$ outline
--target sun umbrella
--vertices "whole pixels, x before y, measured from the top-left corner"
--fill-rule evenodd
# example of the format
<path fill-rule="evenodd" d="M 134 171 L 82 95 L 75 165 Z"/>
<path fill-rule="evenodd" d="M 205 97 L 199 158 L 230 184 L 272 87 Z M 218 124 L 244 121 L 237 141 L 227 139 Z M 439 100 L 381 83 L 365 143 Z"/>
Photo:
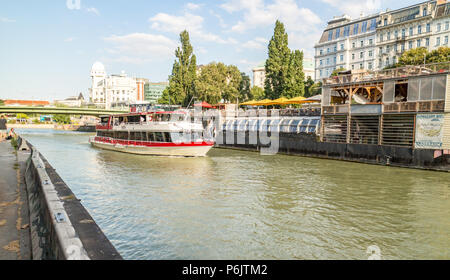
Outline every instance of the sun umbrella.
<path fill-rule="evenodd" d="M 211 107 L 213 106 L 208 103 L 204 101 L 203 102 L 194 104 L 194 107 L 210 108 L 213 108 Z"/>

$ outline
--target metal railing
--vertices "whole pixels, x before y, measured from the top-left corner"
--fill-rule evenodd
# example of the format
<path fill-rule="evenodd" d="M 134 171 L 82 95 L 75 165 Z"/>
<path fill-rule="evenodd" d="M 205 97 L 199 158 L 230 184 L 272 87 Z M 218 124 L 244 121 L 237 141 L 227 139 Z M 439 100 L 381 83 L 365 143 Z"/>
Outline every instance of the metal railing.
<path fill-rule="evenodd" d="M 446 73 L 450 72 L 450 62 L 444 62 L 442 63 L 435 63 L 422 65 L 401 67 L 399 68 L 390 69 L 378 71 L 370 71 L 364 72 L 345 75 L 341 75 L 323 79 L 323 85 L 335 85 L 352 83 L 367 82 L 386 79 L 397 78 L 405 78 L 413 76 L 430 75 L 435 74 Z"/>

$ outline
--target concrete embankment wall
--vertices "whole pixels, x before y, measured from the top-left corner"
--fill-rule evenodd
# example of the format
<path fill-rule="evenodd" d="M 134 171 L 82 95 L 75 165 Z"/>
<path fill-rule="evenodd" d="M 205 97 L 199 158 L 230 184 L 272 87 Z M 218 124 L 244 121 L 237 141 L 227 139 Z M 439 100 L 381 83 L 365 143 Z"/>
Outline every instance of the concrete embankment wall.
<path fill-rule="evenodd" d="M 436 155 L 434 150 L 413 149 L 408 147 L 385 146 L 381 145 L 355 144 L 319 142 L 315 135 L 307 134 L 285 133 L 279 133 L 278 137 L 272 137 L 271 141 L 279 141 L 279 148 L 278 152 L 282 154 L 296 155 L 321 158 L 350 161 L 365 163 L 425 169 L 440 171 L 450 171 L 450 155 L 442 153 Z M 259 137 L 257 137 L 257 144 L 250 144 L 248 131 L 245 136 L 245 145 L 243 139 L 241 144 L 237 144 L 238 136 L 238 132 L 223 132 L 224 143 L 216 146 L 223 148 L 229 148 L 258 151 L 267 146 L 260 143 Z M 226 135 L 230 133 L 235 135 Z"/>
<path fill-rule="evenodd" d="M 85 260 L 102 260 L 121 259 L 120 255 L 101 230 L 81 203 L 48 162 L 32 145 L 19 137 L 19 147 L 31 149 L 31 154 L 28 160 L 25 175 L 30 213 L 30 223 L 32 254 L 32 259 Z M 28 146 L 22 146 L 23 142 Z"/>

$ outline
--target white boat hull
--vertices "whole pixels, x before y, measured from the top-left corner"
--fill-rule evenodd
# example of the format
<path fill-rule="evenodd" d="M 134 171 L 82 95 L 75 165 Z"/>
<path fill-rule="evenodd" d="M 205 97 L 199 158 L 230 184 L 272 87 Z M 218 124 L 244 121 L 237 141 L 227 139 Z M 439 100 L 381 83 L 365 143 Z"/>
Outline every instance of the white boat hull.
<path fill-rule="evenodd" d="M 124 145 L 101 142 L 93 140 L 90 144 L 94 147 L 107 150 L 116 151 L 127 153 L 143 155 L 173 156 L 194 157 L 204 157 L 212 147 L 212 145 L 205 145 L 185 146 L 179 145 L 181 146 L 146 146 Z"/>

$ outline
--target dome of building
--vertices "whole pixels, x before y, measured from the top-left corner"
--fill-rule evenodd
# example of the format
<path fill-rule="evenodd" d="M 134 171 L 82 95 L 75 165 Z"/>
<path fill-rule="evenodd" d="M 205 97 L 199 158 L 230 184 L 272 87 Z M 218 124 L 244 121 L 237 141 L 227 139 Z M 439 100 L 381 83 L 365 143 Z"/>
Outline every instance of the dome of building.
<path fill-rule="evenodd" d="M 91 69 L 91 75 L 97 74 L 98 76 L 98 74 L 103 75 L 105 74 L 105 69 L 104 65 L 100 62 L 98 62 L 98 61 L 94 63 Z"/>

